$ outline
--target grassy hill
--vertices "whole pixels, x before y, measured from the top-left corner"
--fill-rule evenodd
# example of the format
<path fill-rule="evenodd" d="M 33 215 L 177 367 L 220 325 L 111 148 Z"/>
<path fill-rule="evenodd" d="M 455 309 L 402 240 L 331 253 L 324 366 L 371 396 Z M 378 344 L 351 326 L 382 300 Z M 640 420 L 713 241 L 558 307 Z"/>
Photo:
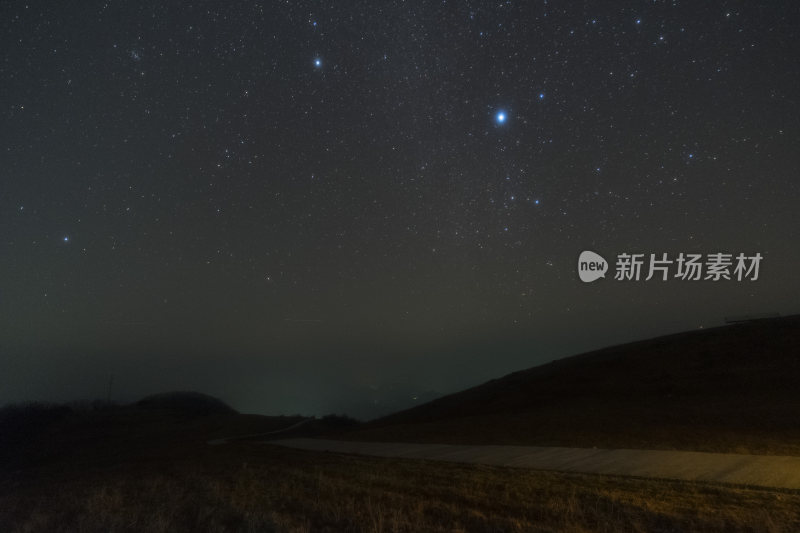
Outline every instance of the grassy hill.
<path fill-rule="evenodd" d="M 234 414 L 238 414 L 235 410 L 222 401 L 214 397 L 197 392 L 191 391 L 176 391 L 174 392 L 161 393 L 148 396 L 136 402 L 136 406 L 145 409 L 166 410 L 188 414 L 201 415 L 210 415 L 215 414 L 219 415 Z"/>
<path fill-rule="evenodd" d="M 264 433 L 284 428 L 301 421 L 302 417 L 247 415 L 238 413 L 219 400 L 202 394 L 177 392 L 152 396 L 132 405 L 114 405 L 101 402 L 62 405 L 34 403 L 10 405 L 0 408 L 0 474 L 35 465 L 54 464 L 64 461 L 75 463 L 119 460 L 120 455 L 152 455 L 190 444 L 203 447 L 208 440 L 238 435 Z"/>
<path fill-rule="evenodd" d="M 672 335 L 589 352 L 511 374 L 476 387 L 370 422 L 347 434 L 346 438 L 372 440 L 491 444 L 515 444 L 674 449 L 800 455 L 800 314 Z"/>

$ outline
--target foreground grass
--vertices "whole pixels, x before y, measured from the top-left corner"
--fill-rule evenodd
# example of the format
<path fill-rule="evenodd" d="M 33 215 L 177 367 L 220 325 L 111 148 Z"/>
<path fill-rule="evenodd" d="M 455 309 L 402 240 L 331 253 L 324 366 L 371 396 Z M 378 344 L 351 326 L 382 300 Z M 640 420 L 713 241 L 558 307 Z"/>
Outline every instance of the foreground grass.
<path fill-rule="evenodd" d="M 256 442 L 240 442 L 214 447 L 189 439 L 182 443 L 156 437 L 131 447 L 121 440 L 101 439 L 69 451 L 69 458 L 44 459 L 20 468 L 0 470 L 0 530 L 5 531 L 371 531 L 609 531 L 800 531 L 800 492 L 756 490 L 715 485 L 548 472 L 421 461 L 346 456 L 291 450 Z"/>

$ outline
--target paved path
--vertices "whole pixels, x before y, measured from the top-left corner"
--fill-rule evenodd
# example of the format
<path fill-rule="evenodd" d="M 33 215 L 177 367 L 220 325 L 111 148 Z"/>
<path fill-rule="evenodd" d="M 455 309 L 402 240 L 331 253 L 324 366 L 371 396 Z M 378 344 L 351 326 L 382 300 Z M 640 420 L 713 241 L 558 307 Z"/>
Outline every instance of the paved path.
<path fill-rule="evenodd" d="M 232 437 L 220 438 L 207 441 L 207 444 L 212 445 L 218 445 L 225 444 L 232 441 L 239 440 L 251 440 L 256 438 L 265 437 L 276 434 L 287 432 L 302 426 L 311 420 L 307 418 L 287 427 L 276 430 L 254 434 L 239 435 Z"/>
<path fill-rule="evenodd" d="M 491 445 L 452 445 L 344 441 L 302 438 L 270 440 L 272 444 L 308 450 L 390 457 L 437 460 L 562 471 L 687 480 L 709 481 L 779 488 L 800 489 L 800 457 L 745 455 L 678 451 L 607 449 Z"/>

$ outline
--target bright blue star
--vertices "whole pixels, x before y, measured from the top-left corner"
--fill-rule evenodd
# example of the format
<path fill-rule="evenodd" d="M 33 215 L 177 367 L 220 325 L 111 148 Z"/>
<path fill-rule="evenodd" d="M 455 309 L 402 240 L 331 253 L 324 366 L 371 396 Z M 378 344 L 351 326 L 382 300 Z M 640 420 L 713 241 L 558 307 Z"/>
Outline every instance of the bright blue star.
<path fill-rule="evenodd" d="M 317 58 L 314 60 L 314 64 L 317 68 L 321 67 L 321 59 Z"/>
<path fill-rule="evenodd" d="M 538 199 L 537 198 L 534 202 L 535 205 L 539 205 L 540 204 L 540 200 Z"/>
<path fill-rule="evenodd" d="M 545 95 L 542 91 L 541 93 L 539 93 L 538 97 L 540 100 L 544 99 Z"/>
<path fill-rule="evenodd" d="M 69 242 L 69 238 L 68 236 L 64 236 L 63 239 L 63 241 L 66 242 L 64 243 Z"/>
<path fill-rule="evenodd" d="M 496 115 L 496 121 L 498 124 L 502 124 L 506 122 L 507 117 L 506 113 L 503 111 L 499 111 Z"/>
<path fill-rule="evenodd" d="M 641 19 L 639 18 L 638 17 L 635 21 L 635 22 L 637 25 L 641 24 Z"/>

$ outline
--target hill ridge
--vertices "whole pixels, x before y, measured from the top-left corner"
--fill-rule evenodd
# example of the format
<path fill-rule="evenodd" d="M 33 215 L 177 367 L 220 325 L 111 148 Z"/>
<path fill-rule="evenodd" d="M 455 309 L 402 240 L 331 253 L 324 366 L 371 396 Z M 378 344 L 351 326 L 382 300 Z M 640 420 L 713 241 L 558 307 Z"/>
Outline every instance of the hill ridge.
<path fill-rule="evenodd" d="M 594 350 L 511 373 L 482 384 L 367 423 L 348 437 L 356 439 L 489 444 L 511 444 L 655 448 L 770 453 L 772 449 L 800 453 L 800 446 L 788 442 L 800 442 L 800 428 L 793 422 L 800 418 L 800 395 L 795 384 L 800 382 L 800 315 L 790 316 L 672 334 Z"/>

